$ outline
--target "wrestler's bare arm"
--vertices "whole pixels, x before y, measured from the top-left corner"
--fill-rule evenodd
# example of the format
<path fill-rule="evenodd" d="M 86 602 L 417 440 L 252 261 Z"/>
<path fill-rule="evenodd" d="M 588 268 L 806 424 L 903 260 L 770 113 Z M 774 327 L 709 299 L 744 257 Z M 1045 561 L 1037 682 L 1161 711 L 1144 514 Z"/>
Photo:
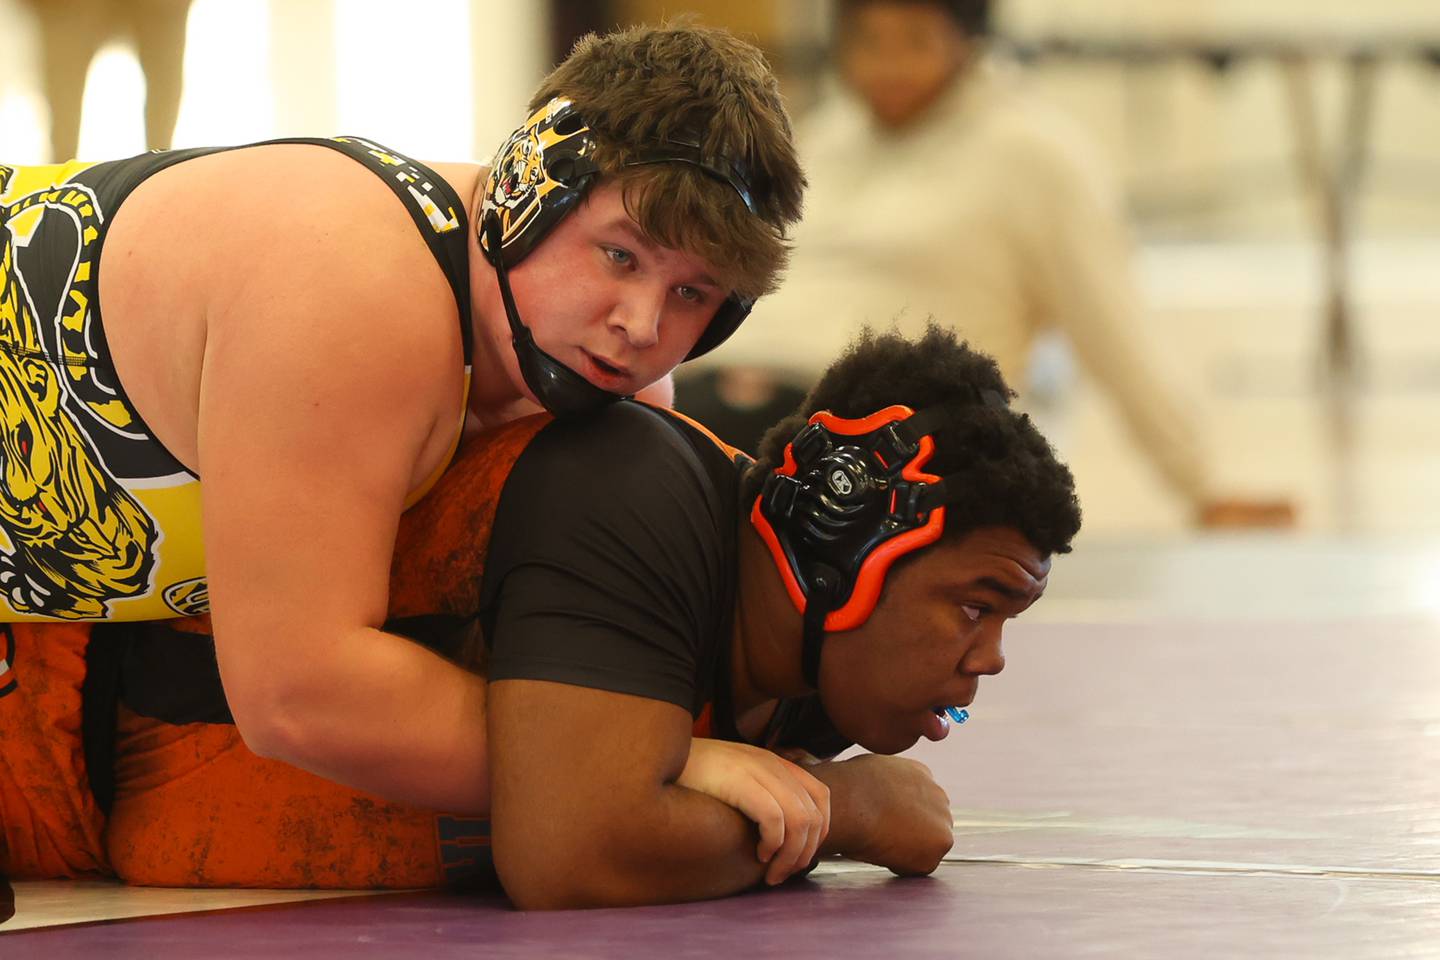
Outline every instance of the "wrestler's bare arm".
<path fill-rule="evenodd" d="M 347 229 L 343 221 L 302 238 L 279 230 L 272 250 L 254 250 L 247 281 L 217 300 L 209 313 L 198 424 L 205 536 L 217 654 L 229 702 L 242 735 L 255 751 L 394 800 L 454 811 L 482 812 L 487 794 L 483 682 L 410 641 L 379 631 L 387 610 L 389 569 L 399 515 L 407 494 L 439 457 L 428 453 L 453 430 L 460 410 L 458 322 L 448 287 L 392 197 L 379 198 L 393 205 L 399 223 L 389 232 Z"/>
<path fill-rule="evenodd" d="M 648 904 L 717 898 L 757 884 L 768 867 L 757 858 L 754 826 L 734 808 L 674 783 L 685 767 L 691 739 L 691 716 L 679 707 L 665 702 L 545 681 L 501 680 L 491 684 L 489 710 L 492 783 L 492 843 L 497 873 L 511 900 L 522 909 L 557 909 Z"/>
<path fill-rule="evenodd" d="M 523 909 L 557 909 L 679 902 L 725 896 L 754 885 L 774 872 L 757 858 L 755 827 L 736 805 L 759 810 L 737 794 L 723 802 L 714 798 L 732 793 L 713 782 L 691 789 L 681 786 L 689 752 L 708 741 L 690 740 L 690 715 L 676 706 L 653 700 L 546 681 L 500 680 L 490 686 L 489 724 L 492 779 L 492 844 L 497 872 L 511 900 Z M 877 863 L 903 875 L 932 873 L 953 843 L 948 798 L 923 765 L 901 757 L 863 755 L 847 761 L 817 764 L 808 769 L 830 788 L 829 833 L 818 852 Z M 785 809 L 786 828 L 806 821 L 785 798 L 789 784 L 773 792 Z M 742 757 L 729 776 L 750 781 L 749 761 Z M 808 857 L 784 870 L 785 876 L 808 865 Z M 760 749 L 732 744 L 733 750 L 764 754 Z"/>

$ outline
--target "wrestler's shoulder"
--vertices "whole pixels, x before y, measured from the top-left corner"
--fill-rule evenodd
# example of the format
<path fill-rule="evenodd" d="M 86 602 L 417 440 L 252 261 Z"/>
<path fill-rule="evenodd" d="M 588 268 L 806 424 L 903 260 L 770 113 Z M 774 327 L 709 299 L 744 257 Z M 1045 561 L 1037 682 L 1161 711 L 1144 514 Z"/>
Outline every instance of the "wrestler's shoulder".
<path fill-rule="evenodd" d="M 676 489 L 675 480 L 686 477 L 679 485 L 700 490 L 714 487 L 717 477 L 731 473 L 735 467 L 723 446 L 689 420 L 671 411 L 632 401 L 614 404 L 589 417 L 551 422 L 535 436 L 522 459 L 520 473 L 534 483 L 547 476 L 584 477 L 593 488 L 615 485 L 634 491 Z"/>
<path fill-rule="evenodd" d="M 542 435 L 546 443 L 565 448 L 572 453 L 593 452 L 610 457 L 622 456 L 632 462 L 681 455 L 698 445 L 712 443 L 700 428 L 687 418 L 670 410 L 633 400 L 612 404 L 588 416 L 569 420 L 558 420 L 548 425 Z"/>
<path fill-rule="evenodd" d="M 256 255 L 268 251 L 289 261 L 309 250 L 323 249 L 333 255 L 393 256 L 403 254 L 429 259 L 429 251 L 393 188 L 378 173 L 341 152 L 318 144 L 275 143 L 263 144 L 199 156 L 160 170 L 141 183 L 125 202 L 120 218 L 137 222 L 158 234 L 176 234 L 180 225 L 206 228 L 186 235 L 189 243 L 206 251 L 251 248 Z M 401 235 L 413 238 L 413 243 L 394 242 Z"/>
<path fill-rule="evenodd" d="M 705 451 L 714 446 L 665 413 L 636 402 L 616 403 L 588 417 L 548 422 L 532 439 L 507 473 L 496 522 L 498 543 L 525 542 L 530 550 L 580 542 L 593 543 L 615 538 L 631 545 L 699 536 L 709 550 L 722 541 L 709 535 L 728 525 L 727 495 L 734 489 L 734 465 Z"/>
<path fill-rule="evenodd" d="M 138 189 L 132 203 L 145 206 L 133 212 L 157 232 L 187 235 L 206 263 L 192 274 L 202 282 L 211 302 L 260 301 L 269 305 L 264 313 L 282 318 L 294 308 L 307 309 L 351 338 L 371 329 L 378 336 L 403 333 L 412 344 L 427 327 L 438 336 L 454 335 L 456 307 L 452 289 L 410 216 L 391 188 L 373 171 L 336 150 L 309 144 L 268 144 L 199 157 L 165 170 Z M 415 317 L 430 314 L 445 318 L 443 323 L 415 324 Z M 323 326 L 309 331 L 323 335 Z"/>
<path fill-rule="evenodd" d="M 378 404 L 415 422 L 421 460 L 437 460 L 453 438 L 455 412 L 463 406 L 463 365 L 460 324 L 453 290 L 408 212 L 380 177 L 348 156 L 322 146 L 275 144 L 198 157 L 163 171 L 140 186 L 117 218 L 114 237 L 139 255 L 129 272 L 106 250 L 109 302 L 122 302 L 129 284 L 143 284 L 145 273 L 164 273 L 167 286 L 181 287 L 205 329 L 204 379 L 212 379 L 226 367 L 237 368 L 231 378 L 242 399 L 280 382 L 310 393 L 322 407 L 368 409 Z"/>

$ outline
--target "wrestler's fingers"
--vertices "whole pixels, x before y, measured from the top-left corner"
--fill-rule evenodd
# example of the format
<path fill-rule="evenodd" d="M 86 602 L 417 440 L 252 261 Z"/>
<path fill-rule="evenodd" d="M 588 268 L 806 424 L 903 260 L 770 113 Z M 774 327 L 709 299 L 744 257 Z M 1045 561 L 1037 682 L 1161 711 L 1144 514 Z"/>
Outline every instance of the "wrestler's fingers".
<path fill-rule="evenodd" d="M 778 876 L 781 881 L 794 870 L 793 862 L 810 845 L 810 834 L 819 822 L 828 819 L 828 789 L 801 769 L 768 753 L 757 751 L 746 755 L 756 762 L 746 768 L 747 775 L 732 782 L 732 804 L 746 817 L 756 823 L 761 835 L 756 850 L 758 860 L 772 865 L 766 878 Z M 821 812 L 814 796 L 816 789 L 823 792 L 825 811 Z"/>
<path fill-rule="evenodd" d="M 765 750 L 748 745 L 701 738 L 692 740 L 690 755 L 685 767 L 676 781 L 677 785 L 705 794 L 737 810 L 759 828 L 761 838 L 757 846 L 757 857 L 767 864 L 784 842 L 786 813 L 779 799 L 786 791 L 783 777 L 779 775 L 780 761 Z"/>
<path fill-rule="evenodd" d="M 782 764 L 791 783 L 804 791 L 809 803 L 804 805 L 804 820 L 791 818 L 788 822 L 793 826 L 803 822 L 806 829 L 803 839 L 796 836 L 796 853 L 793 860 L 772 865 L 767 877 L 771 882 L 779 882 L 795 874 L 805 871 L 814 860 L 829 831 L 830 821 L 830 794 L 828 786 L 801 767 L 782 759 Z"/>
<path fill-rule="evenodd" d="M 782 878 L 789 873 L 783 868 L 793 857 L 796 846 L 805 841 L 805 831 L 809 818 L 806 795 L 789 777 L 769 771 L 757 771 L 754 782 L 753 799 L 747 789 L 747 801 L 740 806 L 740 811 L 757 824 L 761 834 L 757 849 L 757 858 L 762 862 L 770 864 L 766 880 L 779 873 Z"/>
<path fill-rule="evenodd" d="M 819 814 L 816 822 L 808 837 L 806 846 L 793 873 L 803 873 L 815 859 L 822 844 L 829 831 L 829 806 L 828 795 L 823 798 L 816 798 L 812 796 Z"/>
<path fill-rule="evenodd" d="M 760 834 L 756 850 L 757 857 L 761 863 L 770 863 L 777 852 L 783 847 L 787 832 L 785 813 L 781 804 L 771 792 L 757 782 L 752 796 L 749 791 L 738 807 L 741 813 L 756 824 Z"/>
<path fill-rule="evenodd" d="M 821 815 L 821 824 L 815 844 L 816 848 L 828 837 L 831 820 L 831 802 L 829 786 L 805 769 L 803 765 L 799 765 L 794 768 L 797 778 L 810 795 Z"/>
<path fill-rule="evenodd" d="M 766 750 L 748 745 L 698 738 L 693 741 L 687 763 L 677 780 L 677 785 L 704 793 L 734 808 L 757 825 L 760 835 L 756 850 L 757 859 L 770 865 L 765 877 L 773 884 L 808 866 L 829 824 L 828 789 L 802 768 Z"/>
<path fill-rule="evenodd" d="M 773 885 L 782 882 L 797 871 L 805 868 L 810 861 L 805 852 L 814 848 L 810 838 L 818 832 L 822 819 L 819 809 L 810 795 L 795 777 L 787 777 L 784 782 L 786 789 L 780 798 L 782 806 L 785 810 L 786 832 L 782 846 L 771 860 L 766 876 L 766 882 Z"/>

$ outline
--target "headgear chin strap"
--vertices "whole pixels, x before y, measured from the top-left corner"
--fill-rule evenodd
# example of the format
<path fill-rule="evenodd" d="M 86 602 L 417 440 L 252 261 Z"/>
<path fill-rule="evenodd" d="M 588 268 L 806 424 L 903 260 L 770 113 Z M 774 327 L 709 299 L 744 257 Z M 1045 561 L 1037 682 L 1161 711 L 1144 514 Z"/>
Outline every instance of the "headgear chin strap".
<path fill-rule="evenodd" d="M 598 142 L 570 100 L 557 97 L 538 110 L 500 147 L 491 168 L 479 218 L 481 250 L 497 272 L 512 339 L 526 384 L 546 408 L 558 418 L 586 413 L 625 397 L 599 388 L 539 348 L 519 316 L 508 282 L 508 270 L 524 259 L 557 224 L 577 206 L 596 181 L 600 169 L 593 156 Z M 627 164 L 633 166 L 673 162 L 689 163 L 734 189 L 752 215 L 758 212 L 755 189 L 744 165 L 734 159 L 707 157 L 697 142 L 662 139 Z M 696 358 L 722 344 L 749 314 L 754 301 L 732 294 L 723 302 L 685 360 Z"/>
<path fill-rule="evenodd" d="M 861 420 L 845 420 L 826 412 L 816 413 L 785 449 L 784 463 L 768 477 L 752 509 L 751 520 L 772 554 L 793 603 L 804 617 L 802 671 L 807 684 L 818 690 L 820 660 L 825 632 L 854 629 L 866 621 L 877 604 L 887 572 L 898 558 L 937 541 L 944 527 L 945 504 L 956 500 L 955 476 L 943 478 L 921 471 L 934 454 L 933 430 L 957 415 L 943 404 L 915 413 L 908 407 L 896 404 Z"/>
<path fill-rule="evenodd" d="M 539 347 L 535 342 L 531 331 L 520 320 L 508 278 L 508 269 L 502 260 L 495 260 L 494 264 L 505 311 L 512 335 L 512 342 L 524 381 L 544 408 L 557 418 L 572 418 L 596 411 L 611 403 L 630 398 L 598 387 Z M 492 211 L 485 215 L 484 234 L 497 248 L 501 230 L 499 219 Z"/>

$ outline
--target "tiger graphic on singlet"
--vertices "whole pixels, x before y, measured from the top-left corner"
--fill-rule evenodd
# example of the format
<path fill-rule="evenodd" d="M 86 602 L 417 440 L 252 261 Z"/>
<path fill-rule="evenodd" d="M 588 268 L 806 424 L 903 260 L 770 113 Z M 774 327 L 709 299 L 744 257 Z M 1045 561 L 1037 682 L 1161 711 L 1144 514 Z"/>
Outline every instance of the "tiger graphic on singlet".
<path fill-rule="evenodd" d="M 125 403 L 93 377 L 87 345 L 90 310 L 88 283 L 95 270 L 94 246 L 104 218 L 92 190 L 77 184 L 63 184 L 14 197 L 9 196 L 16 169 L 0 166 L 0 461 L 0 531 L 10 543 L 0 555 L 0 593 L 14 612 L 63 619 L 104 619 L 110 602 L 149 589 L 157 530 L 152 516 L 103 468 L 96 450 L 78 424 L 74 405 L 61 402 L 67 393 L 104 429 L 124 431 L 135 419 Z M 76 240 L 75 262 L 55 316 L 41 315 L 17 265 L 16 237 L 31 232 L 43 212 L 72 222 Z M 57 345 L 61 363 L 56 366 L 45 340 Z"/>
<path fill-rule="evenodd" d="M 0 622 L 35 620 L 143 620 L 202 614 L 209 610 L 198 476 L 174 458 L 153 434 L 128 399 L 111 358 L 99 295 L 99 271 L 106 232 L 129 194 L 146 179 L 178 163 L 241 146 L 154 152 L 116 161 L 21 167 L 0 165 Z M 445 275 L 455 297 L 468 388 L 472 350 L 468 278 L 467 216 L 451 185 L 423 165 L 361 137 L 271 140 L 267 142 L 319 145 L 345 154 L 373 171 L 400 200 Z M 438 476 L 439 470 L 406 500 L 418 500 Z M 464 414 L 463 403 L 456 417 L 456 444 Z"/>

